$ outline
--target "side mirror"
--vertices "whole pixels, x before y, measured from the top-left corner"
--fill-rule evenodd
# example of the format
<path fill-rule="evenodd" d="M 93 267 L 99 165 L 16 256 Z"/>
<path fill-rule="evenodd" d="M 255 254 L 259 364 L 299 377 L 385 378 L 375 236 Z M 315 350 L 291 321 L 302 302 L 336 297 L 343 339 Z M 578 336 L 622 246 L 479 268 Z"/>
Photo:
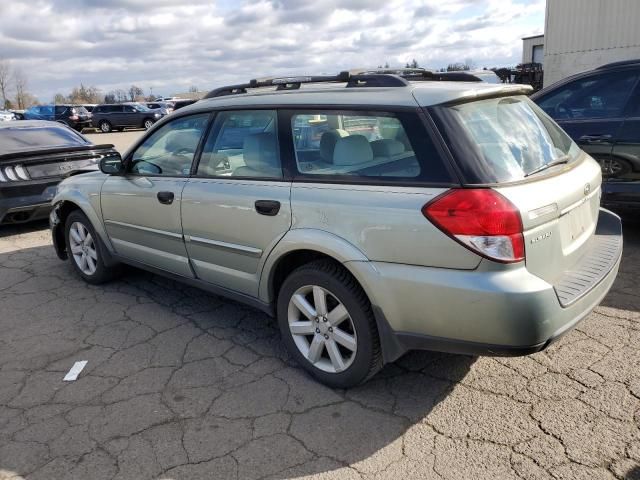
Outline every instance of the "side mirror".
<path fill-rule="evenodd" d="M 120 175 L 124 173 L 125 169 L 124 163 L 121 156 L 118 152 L 111 152 L 100 160 L 100 169 L 103 173 L 111 175 Z"/>

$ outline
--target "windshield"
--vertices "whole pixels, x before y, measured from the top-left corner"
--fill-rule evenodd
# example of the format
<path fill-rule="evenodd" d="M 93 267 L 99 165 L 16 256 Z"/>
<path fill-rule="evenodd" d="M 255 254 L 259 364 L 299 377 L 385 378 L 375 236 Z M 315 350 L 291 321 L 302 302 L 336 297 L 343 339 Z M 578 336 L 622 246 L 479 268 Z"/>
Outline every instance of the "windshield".
<path fill-rule="evenodd" d="M 554 162 L 569 161 L 575 159 L 580 150 L 570 138 L 538 107 L 525 96 L 494 98 L 444 107 L 434 107 L 436 121 L 462 169 L 468 183 L 500 183 L 520 180 Z"/>

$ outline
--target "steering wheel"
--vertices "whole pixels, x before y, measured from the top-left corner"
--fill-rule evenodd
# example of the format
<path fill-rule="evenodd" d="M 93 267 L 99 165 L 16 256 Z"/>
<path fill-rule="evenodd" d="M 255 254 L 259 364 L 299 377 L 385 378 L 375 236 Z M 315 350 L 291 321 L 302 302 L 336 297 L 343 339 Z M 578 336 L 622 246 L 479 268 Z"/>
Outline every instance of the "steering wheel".
<path fill-rule="evenodd" d="M 565 103 L 560 103 L 555 106 L 554 111 L 554 117 L 561 118 L 573 118 L 573 114 L 572 110 L 568 107 L 567 107 Z"/>

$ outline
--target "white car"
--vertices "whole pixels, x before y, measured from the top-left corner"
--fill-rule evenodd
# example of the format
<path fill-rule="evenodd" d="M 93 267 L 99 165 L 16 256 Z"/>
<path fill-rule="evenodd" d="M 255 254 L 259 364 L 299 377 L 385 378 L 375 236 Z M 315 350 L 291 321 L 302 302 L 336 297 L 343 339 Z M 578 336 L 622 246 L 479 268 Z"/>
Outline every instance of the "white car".
<path fill-rule="evenodd" d="M 7 121 L 12 121 L 17 120 L 17 119 L 14 113 L 4 110 L 0 110 L 0 122 Z"/>

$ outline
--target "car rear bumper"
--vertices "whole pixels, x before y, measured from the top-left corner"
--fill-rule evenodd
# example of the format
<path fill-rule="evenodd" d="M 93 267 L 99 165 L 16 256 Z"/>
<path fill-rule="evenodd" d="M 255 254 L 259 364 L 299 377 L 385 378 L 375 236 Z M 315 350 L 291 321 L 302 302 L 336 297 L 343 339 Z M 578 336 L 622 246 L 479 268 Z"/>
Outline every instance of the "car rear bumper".
<path fill-rule="evenodd" d="M 616 277 L 622 252 L 622 235 L 620 218 L 608 211 L 601 210 L 596 234 L 612 236 L 619 240 L 619 247 L 610 253 L 613 257 L 602 274 L 584 291 L 568 305 L 563 307 L 554 286 L 529 272 L 523 264 L 506 267 L 484 260 L 476 270 L 465 271 L 376 262 L 350 262 L 349 266 L 363 285 L 374 305 L 385 361 L 393 361 L 410 349 L 423 349 L 468 354 L 497 355 L 525 355 L 542 350 L 585 318 L 602 300 L 610 289 Z"/>
<path fill-rule="evenodd" d="M 51 208 L 51 202 L 56 192 L 56 187 L 60 179 L 53 180 L 21 182 L 8 186 L 6 185 L 0 186 L 0 224 L 12 224 L 47 218 Z"/>

